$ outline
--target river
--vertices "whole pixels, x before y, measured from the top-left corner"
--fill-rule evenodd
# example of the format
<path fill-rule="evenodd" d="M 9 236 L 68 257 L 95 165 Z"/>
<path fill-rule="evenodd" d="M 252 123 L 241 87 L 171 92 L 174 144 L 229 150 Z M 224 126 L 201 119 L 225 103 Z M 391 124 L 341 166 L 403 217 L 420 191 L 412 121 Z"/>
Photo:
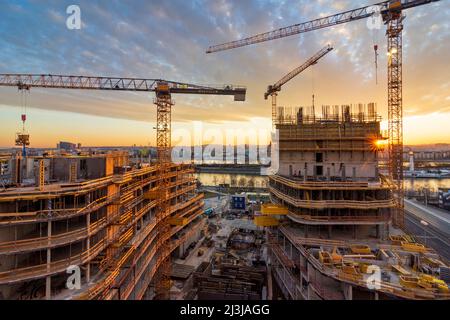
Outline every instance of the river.
<path fill-rule="evenodd" d="M 245 187 L 249 186 L 256 187 L 266 187 L 268 182 L 267 176 L 252 175 L 244 174 L 233 174 L 211 173 L 198 173 L 196 175 L 198 179 L 203 185 L 212 186 L 216 186 L 220 184 L 228 184 L 234 187 Z"/>
<path fill-rule="evenodd" d="M 205 185 L 213 186 L 221 184 L 228 184 L 232 186 L 243 186 L 266 187 L 268 179 L 264 176 L 240 174 L 226 174 L 204 173 L 200 173 L 196 176 L 202 184 Z M 405 179 L 405 190 L 408 191 L 414 190 L 416 191 L 425 188 L 435 193 L 440 188 L 450 188 L 450 179 Z"/>

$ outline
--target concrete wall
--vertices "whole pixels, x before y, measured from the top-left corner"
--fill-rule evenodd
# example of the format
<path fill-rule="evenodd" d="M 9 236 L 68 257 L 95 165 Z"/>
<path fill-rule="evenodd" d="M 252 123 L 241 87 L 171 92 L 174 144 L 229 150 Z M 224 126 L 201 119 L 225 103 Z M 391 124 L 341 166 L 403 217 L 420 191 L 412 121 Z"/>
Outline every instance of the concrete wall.
<path fill-rule="evenodd" d="M 106 173 L 106 158 L 88 158 L 86 159 L 87 167 L 85 179 L 94 179 L 104 177 Z M 81 163 L 82 159 L 80 159 L 80 163 L 78 167 L 76 168 L 80 168 L 79 172 L 80 170 L 81 172 Z"/>
<path fill-rule="evenodd" d="M 286 176 L 295 175 L 303 176 L 306 169 L 306 176 L 315 176 L 315 166 L 322 166 L 322 176 L 327 177 L 329 172 L 330 177 L 344 177 L 351 178 L 355 175 L 358 178 L 376 178 L 378 174 L 376 157 L 375 153 L 367 152 L 322 152 L 323 158 L 323 162 L 316 162 L 316 152 L 290 152 L 282 151 L 280 154 L 280 166 L 279 173 Z"/>
<path fill-rule="evenodd" d="M 72 162 L 76 162 L 77 174 L 77 179 L 95 179 L 100 178 L 105 176 L 106 168 L 106 157 L 94 157 L 90 158 L 86 157 L 87 158 L 52 158 L 52 179 L 59 181 L 69 181 L 70 169 L 70 165 Z"/>
<path fill-rule="evenodd" d="M 52 159 L 52 179 L 59 181 L 68 181 L 69 177 L 70 163 L 67 158 L 56 158 Z"/>

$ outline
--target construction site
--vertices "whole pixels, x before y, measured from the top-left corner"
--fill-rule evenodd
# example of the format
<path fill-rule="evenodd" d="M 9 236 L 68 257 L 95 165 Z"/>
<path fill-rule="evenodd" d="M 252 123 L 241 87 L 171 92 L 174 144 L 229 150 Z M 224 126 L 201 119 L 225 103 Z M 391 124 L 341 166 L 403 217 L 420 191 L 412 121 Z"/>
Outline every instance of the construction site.
<path fill-rule="evenodd" d="M 405 230 L 403 154 L 402 57 L 403 11 L 437 1 L 418 0 L 402 1 L 379 2 L 388 40 L 388 132 L 381 131 L 382 118 L 373 102 L 343 105 L 316 105 L 313 94 L 311 107 L 281 107 L 277 98 L 284 85 L 333 52 L 333 45 L 327 45 L 267 89 L 263 98 L 270 99 L 272 125 L 278 140 L 277 170 L 268 176 L 267 198 L 262 195 L 250 200 L 247 194 L 229 194 L 218 191 L 200 192 L 193 161 L 178 163 L 172 162 L 172 95 L 204 95 L 233 97 L 236 102 L 246 100 L 247 88 L 239 85 L 208 86 L 157 79 L 35 74 L 0 74 L 0 87 L 17 87 L 20 93 L 26 95 L 35 88 L 77 90 L 149 92 L 155 95 L 157 156 L 147 161 L 132 159 L 126 150 L 94 151 L 81 149 L 70 152 L 45 151 L 38 155 L 27 154 L 33 139 L 26 129 L 26 113 L 22 114 L 22 131 L 16 134 L 15 144 L 20 150 L 0 155 L 2 178 L 0 189 L 0 300 L 325 300 L 450 299 L 450 265 L 446 258 Z M 237 48 L 371 17 L 369 6 L 207 48 L 208 54 Z M 380 154 L 388 153 L 388 161 L 381 165 Z M 73 275 L 78 277 L 72 282 L 67 279 Z"/>

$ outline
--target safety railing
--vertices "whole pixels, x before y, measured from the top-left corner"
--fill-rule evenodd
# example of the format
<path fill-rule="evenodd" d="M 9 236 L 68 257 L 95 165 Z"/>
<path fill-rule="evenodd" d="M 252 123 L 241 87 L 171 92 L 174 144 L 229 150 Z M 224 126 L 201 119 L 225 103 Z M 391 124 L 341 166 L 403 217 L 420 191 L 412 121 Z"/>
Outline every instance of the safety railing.
<path fill-rule="evenodd" d="M 85 227 L 55 235 L 48 237 L 41 237 L 10 241 L 6 242 L 0 242 L 0 254 L 10 254 L 31 251 L 36 251 L 48 248 L 52 248 L 64 245 L 78 241 L 94 234 L 108 225 L 106 218 L 105 216 L 89 226 L 89 228 Z"/>
<path fill-rule="evenodd" d="M 160 248 L 154 245 L 146 255 L 144 260 L 141 264 L 141 268 L 134 276 L 135 279 L 140 279 L 144 272 L 150 272 L 146 275 L 149 283 L 162 260 L 184 241 L 192 234 L 198 230 L 194 225 L 190 230 L 179 239 L 172 241 L 168 244 L 169 247 L 165 251 L 166 255 L 161 259 L 155 263 L 153 267 L 150 271 L 146 270 L 148 266 Z M 119 271 L 120 267 L 114 269 L 103 281 L 99 281 L 95 286 L 89 289 L 87 294 L 82 294 L 77 298 L 84 299 L 93 299 L 109 288 L 120 273 Z M 128 285 L 123 289 L 121 297 L 126 300 L 133 290 L 136 283 L 135 281 L 130 281 Z M 144 253 L 147 250 L 149 245 L 155 240 L 156 234 L 146 239 L 147 245 L 141 248 L 139 256 L 134 258 L 133 261 L 137 261 Z M 167 243 L 170 237 L 178 231 L 173 230 L 165 236 L 164 242 Z M 145 292 L 146 288 L 143 284 L 141 292 L 136 296 L 141 297 Z M 134 244 L 132 248 L 136 247 Z"/>
<path fill-rule="evenodd" d="M 378 183 L 361 181 L 349 181 L 345 182 L 339 181 L 328 181 L 324 182 L 318 181 L 310 182 L 312 181 L 305 181 L 289 179 L 288 178 L 276 175 L 273 175 L 268 178 L 273 181 L 290 187 L 295 189 L 316 190 L 368 190 L 389 189 L 389 185 L 379 182 Z"/>
<path fill-rule="evenodd" d="M 97 210 L 104 206 L 109 204 L 120 197 L 120 192 L 110 196 L 104 196 L 82 207 L 60 209 L 40 210 L 32 212 L 0 213 L 0 225 L 11 225 L 33 223 L 45 222 L 69 218 L 80 215 L 83 215 Z"/>
<path fill-rule="evenodd" d="M 347 208 L 352 209 L 366 209 L 389 208 L 394 207 L 395 205 L 394 199 L 357 201 L 353 200 L 301 200 L 287 195 L 283 193 L 272 187 L 269 187 L 269 191 L 278 198 L 283 200 L 296 207 L 314 209 L 324 209 L 328 208 L 343 209 Z"/>
<path fill-rule="evenodd" d="M 310 251 L 303 246 L 312 246 L 317 247 L 321 246 L 340 247 L 348 247 L 351 245 L 361 244 L 362 246 L 364 243 L 350 240 L 348 241 L 343 241 L 320 239 L 303 238 L 295 235 L 282 225 L 279 229 L 286 238 L 293 244 L 315 269 L 328 276 L 340 281 L 367 288 L 367 282 L 363 279 L 359 279 L 355 277 L 346 276 L 341 270 L 323 265 L 317 258 L 312 255 Z M 428 290 L 420 288 L 411 288 L 403 286 L 400 284 L 384 281 L 380 281 L 376 284 L 381 288 L 376 290 L 382 292 L 405 298 L 414 299 L 421 299 L 425 298 L 430 299 L 441 299 L 446 300 L 450 299 L 450 293 L 443 292 L 439 292 L 438 289 Z M 387 245 L 380 245 L 382 244 L 376 246 L 381 249 L 399 250 L 403 249 L 399 246 Z"/>
<path fill-rule="evenodd" d="M 63 272 L 71 265 L 80 265 L 88 262 L 99 254 L 106 246 L 106 240 L 101 240 L 88 250 L 76 255 L 73 255 L 67 258 L 49 263 L 40 264 L 28 267 L 18 268 L 0 272 L 0 284 L 7 284 L 25 280 L 30 280 L 35 278 L 39 278 L 56 273 Z"/>

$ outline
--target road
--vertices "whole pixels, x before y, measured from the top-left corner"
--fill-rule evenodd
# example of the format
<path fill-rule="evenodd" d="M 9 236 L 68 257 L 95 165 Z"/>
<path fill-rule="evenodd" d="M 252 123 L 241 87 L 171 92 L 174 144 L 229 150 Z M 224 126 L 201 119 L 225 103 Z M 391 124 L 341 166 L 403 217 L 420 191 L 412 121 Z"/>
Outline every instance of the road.
<path fill-rule="evenodd" d="M 429 206 L 425 206 L 421 203 L 417 201 L 413 200 L 405 199 L 405 210 L 419 218 L 424 220 L 436 228 L 440 230 L 450 236 L 450 212 L 433 207 Z"/>
<path fill-rule="evenodd" d="M 449 242 L 450 236 L 450 214 L 443 210 L 437 208 L 424 206 L 424 205 L 414 200 L 405 199 L 405 225 L 408 231 L 413 234 L 417 238 L 431 247 L 448 260 L 450 260 L 450 246 Z M 429 226 L 424 226 L 421 222 L 422 220 L 427 222 Z"/>

